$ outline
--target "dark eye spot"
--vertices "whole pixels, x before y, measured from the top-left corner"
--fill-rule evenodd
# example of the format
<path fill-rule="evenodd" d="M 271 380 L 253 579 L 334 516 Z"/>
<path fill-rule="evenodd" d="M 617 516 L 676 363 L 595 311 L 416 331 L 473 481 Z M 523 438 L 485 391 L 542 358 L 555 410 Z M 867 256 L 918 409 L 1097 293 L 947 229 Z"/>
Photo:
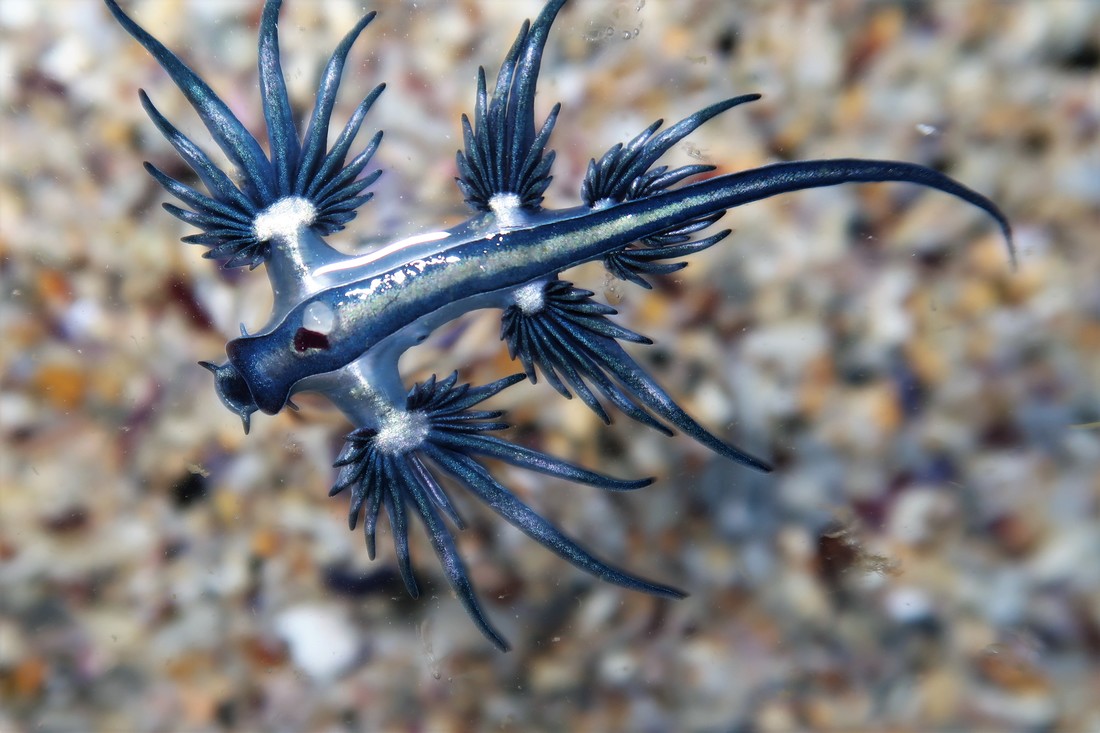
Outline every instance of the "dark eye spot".
<path fill-rule="evenodd" d="M 326 350 L 330 348 L 330 344 L 327 335 L 304 328 L 299 328 L 295 334 L 293 341 L 294 348 L 296 352 L 301 353 L 311 349 L 317 349 Z"/>

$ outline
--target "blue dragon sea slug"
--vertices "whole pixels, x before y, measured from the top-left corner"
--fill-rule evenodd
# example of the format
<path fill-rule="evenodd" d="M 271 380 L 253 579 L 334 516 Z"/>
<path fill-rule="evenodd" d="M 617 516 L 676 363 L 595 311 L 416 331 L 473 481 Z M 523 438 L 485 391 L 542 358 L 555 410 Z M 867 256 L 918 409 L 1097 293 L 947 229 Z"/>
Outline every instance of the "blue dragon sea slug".
<path fill-rule="evenodd" d="M 340 470 L 330 494 L 350 493 L 350 527 L 362 521 L 369 555 L 374 558 L 376 526 L 383 507 L 390 523 L 401 575 L 412 597 L 419 593 L 409 558 L 409 515 L 423 523 L 456 596 L 484 635 L 501 650 L 509 648 L 478 602 L 448 525 L 464 528 L 441 479 L 472 494 L 536 541 L 595 576 L 628 588 L 678 599 L 683 593 L 617 569 L 593 556 L 518 499 L 485 468 L 485 458 L 612 491 L 639 489 L 652 481 L 609 477 L 501 438 L 502 412 L 479 408 L 484 400 L 517 383 L 540 375 L 564 396 L 575 394 L 607 423 L 609 406 L 667 435 L 677 429 L 729 460 L 768 472 L 769 465 L 708 431 L 685 412 L 619 344 L 649 340 L 611 320 L 614 310 L 562 278 L 562 273 L 579 264 L 600 259 L 612 275 L 648 288 L 649 280 L 686 266 L 680 259 L 725 240 L 730 230 L 701 235 L 731 208 L 787 192 L 846 183 L 907 182 L 944 191 L 987 212 L 1001 228 L 1015 259 L 1008 221 L 992 201 L 933 169 L 899 161 L 842 159 L 785 162 L 732 174 L 702 177 L 715 167 L 697 164 L 671 169 L 656 163 L 666 151 L 712 117 L 760 98 L 752 93 L 718 102 L 664 129 L 660 120 L 590 162 L 576 207 L 556 211 L 542 206 L 555 156 L 548 146 L 560 105 L 539 124 L 534 118 L 534 100 L 543 49 L 552 24 L 566 0 L 549 0 L 533 23 L 524 23 L 490 88 L 479 70 L 473 119 L 462 116 L 463 150 L 457 153 L 457 184 L 473 214 L 461 225 L 391 242 L 363 254 L 343 254 L 324 241 L 352 221 L 381 171 L 365 172 L 382 138 L 381 132 L 352 152 L 364 119 L 384 88 L 381 84 L 366 95 L 329 148 L 331 118 L 347 54 L 375 13 L 367 13 L 340 42 L 322 73 L 312 113 L 301 130 L 293 114 L 280 63 L 278 20 L 281 0 L 266 0 L 259 31 L 259 74 L 268 141 L 267 152 L 210 87 L 179 58 L 125 14 L 114 0 L 104 0 L 114 17 L 162 66 L 194 108 L 213 139 L 236 168 L 235 176 L 221 169 L 140 92 L 141 105 L 205 188 L 205 193 L 146 164 L 147 171 L 184 206 L 164 203 L 166 211 L 201 230 L 183 241 L 201 245 L 224 267 L 264 267 L 275 295 L 271 319 L 260 331 L 228 341 L 226 363 L 207 364 L 222 402 L 248 426 L 253 412 L 278 413 L 298 391 L 320 392 L 345 414 L 354 427 L 334 465 Z M 438 327 L 468 311 L 484 307 L 502 310 L 502 338 L 524 372 L 480 387 L 458 382 L 457 373 L 408 387 L 398 369 L 399 356 Z"/>

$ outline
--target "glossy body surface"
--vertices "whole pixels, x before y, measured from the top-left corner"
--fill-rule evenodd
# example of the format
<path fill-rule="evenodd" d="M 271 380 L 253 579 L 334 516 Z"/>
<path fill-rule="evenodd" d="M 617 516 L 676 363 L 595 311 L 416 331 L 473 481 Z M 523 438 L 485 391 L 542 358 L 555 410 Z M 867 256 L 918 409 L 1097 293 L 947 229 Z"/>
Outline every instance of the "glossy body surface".
<path fill-rule="evenodd" d="M 464 527 L 436 474 L 447 476 L 539 542 L 591 573 L 629 588 L 677 598 L 681 592 L 634 576 L 598 560 L 513 496 L 480 462 L 481 456 L 609 490 L 637 489 L 650 482 L 611 478 L 488 434 L 504 428 L 500 412 L 475 409 L 480 402 L 522 379 L 522 375 L 479 387 L 458 384 L 456 376 L 407 388 L 398 370 L 399 356 L 443 324 L 472 309 L 503 309 L 502 336 L 532 382 L 539 374 L 564 395 L 574 394 L 606 421 L 606 404 L 664 433 L 673 426 L 728 459 L 765 471 L 769 465 L 707 431 L 684 411 L 618 343 L 649 341 L 609 320 L 614 311 L 559 277 L 565 269 L 601 259 L 611 274 L 642 286 L 683 266 L 679 259 L 722 241 L 730 231 L 698 236 L 732 208 L 783 193 L 845 183 L 904 182 L 942 190 L 986 211 L 998 223 L 1014 255 L 1008 221 L 991 201 L 939 172 L 906 162 L 846 158 L 783 163 L 709 178 L 712 166 L 690 165 L 671 170 L 655 163 L 663 154 L 706 120 L 758 97 L 749 94 L 712 105 L 665 129 L 657 122 L 591 163 L 580 194 L 584 205 L 560 211 L 541 207 L 555 155 L 547 146 L 559 108 L 536 127 L 533 98 L 546 37 L 565 0 L 550 1 L 533 23 L 522 28 L 490 91 L 480 75 L 474 119 L 463 119 L 465 148 L 457 156 L 458 184 L 474 212 L 467 223 L 395 240 L 363 255 L 342 255 L 323 241 L 353 218 L 378 173 L 363 174 L 380 141 L 380 134 L 348 162 L 353 141 L 381 86 L 364 99 L 330 149 L 328 127 L 345 57 L 374 14 L 365 15 L 339 46 L 323 73 L 313 114 L 301 136 L 287 97 L 278 49 L 278 1 L 264 5 L 260 34 L 260 75 L 270 155 L 194 72 L 107 0 L 118 21 L 152 53 L 176 82 L 239 174 L 238 184 L 142 97 L 149 115 L 206 187 L 205 194 L 149 166 L 151 174 L 190 209 L 166 205 L 170 212 L 204 231 L 186 240 L 209 247 L 208 255 L 229 265 L 265 266 L 275 295 L 271 319 L 264 328 L 228 343 L 226 364 L 210 365 L 222 401 L 248 425 L 253 412 L 277 413 L 296 392 L 321 392 L 356 425 L 336 464 L 342 470 L 332 493 L 351 489 L 350 525 L 362 516 L 372 557 L 377 516 L 384 506 L 394 535 L 401 574 L 411 594 L 419 593 L 410 563 L 407 529 L 410 514 L 424 523 L 456 595 L 486 636 L 502 649 L 508 645 L 484 616 L 446 523 Z"/>

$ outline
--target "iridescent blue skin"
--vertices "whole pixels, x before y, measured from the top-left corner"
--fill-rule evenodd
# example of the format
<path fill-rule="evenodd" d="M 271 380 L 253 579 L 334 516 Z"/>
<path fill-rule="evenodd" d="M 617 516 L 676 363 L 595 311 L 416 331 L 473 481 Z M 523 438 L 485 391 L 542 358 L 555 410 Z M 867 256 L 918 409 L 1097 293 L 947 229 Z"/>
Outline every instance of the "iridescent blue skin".
<path fill-rule="evenodd" d="M 782 193 L 843 183 L 906 182 L 944 191 L 987 212 L 999 224 L 1015 262 L 1009 223 L 992 201 L 939 172 L 906 162 L 848 159 L 792 162 L 698 180 L 714 167 L 695 165 L 672 170 L 654 164 L 673 145 L 715 115 L 759 97 L 753 93 L 717 103 L 661 131 L 660 121 L 590 164 L 582 189 L 583 205 L 555 212 L 541 206 L 555 154 L 546 148 L 559 108 L 536 130 L 533 114 L 535 87 L 546 37 L 565 0 L 550 0 L 532 25 L 525 24 L 503 64 L 491 94 L 480 71 L 474 123 L 463 117 L 464 150 L 457 155 L 458 185 L 476 213 L 459 227 L 411 236 L 357 255 L 342 254 L 322 239 L 351 221 L 379 172 L 361 175 L 381 140 L 380 132 L 349 162 L 345 162 L 364 116 L 384 87 L 378 86 L 361 102 L 332 149 L 326 149 L 331 112 L 347 53 L 374 14 L 367 14 L 338 46 L 321 78 L 315 110 L 302 137 L 293 119 L 279 60 L 277 24 L 280 0 L 266 1 L 260 28 L 259 69 L 271 157 L 207 85 L 173 54 L 125 15 L 113 0 L 104 0 L 118 21 L 154 56 L 179 86 L 239 173 L 240 186 L 168 122 L 141 92 L 146 111 L 207 188 L 206 195 L 146 165 L 156 179 L 191 209 L 165 204 L 166 210 L 204 231 L 184 240 L 205 245 L 224 266 L 265 265 L 275 295 L 272 317 L 263 330 L 229 341 L 225 365 L 202 364 L 214 373 L 219 397 L 248 426 L 253 412 L 278 413 L 298 391 L 325 394 L 356 426 L 335 465 L 341 469 L 332 494 L 351 488 L 350 526 L 362 515 L 369 554 L 374 557 L 375 528 L 381 508 L 386 507 L 404 580 L 412 596 L 418 592 L 409 557 L 407 512 L 423 521 L 454 591 L 482 632 L 501 650 L 508 646 L 481 610 L 443 517 L 460 530 L 464 525 L 435 476 L 442 473 L 545 546 L 598 577 L 637 590 L 679 599 L 681 591 L 630 575 L 593 557 L 497 483 L 477 459 L 478 455 L 608 490 L 633 490 L 651 481 L 614 479 L 485 433 L 504 429 L 500 412 L 472 409 L 491 395 L 539 372 L 566 397 L 575 393 L 607 423 L 606 403 L 668 435 L 669 423 L 725 458 L 767 472 L 768 464 L 712 434 L 684 412 L 622 348 L 618 341 L 650 342 L 609 320 L 614 311 L 558 277 L 562 271 L 601 258 L 611 273 L 640 285 L 685 266 L 676 260 L 724 240 L 729 230 L 696 238 L 729 209 Z M 402 353 L 457 316 L 482 307 L 503 309 L 502 338 L 526 372 L 479 388 L 457 383 L 457 375 L 406 388 L 397 367 Z"/>

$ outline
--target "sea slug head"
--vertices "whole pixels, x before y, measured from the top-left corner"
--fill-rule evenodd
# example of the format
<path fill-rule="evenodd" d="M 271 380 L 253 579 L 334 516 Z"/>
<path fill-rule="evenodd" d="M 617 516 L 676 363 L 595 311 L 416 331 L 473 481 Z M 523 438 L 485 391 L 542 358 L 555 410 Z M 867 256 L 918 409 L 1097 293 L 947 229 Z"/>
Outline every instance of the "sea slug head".
<path fill-rule="evenodd" d="M 198 363 L 214 374 L 216 391 L 223 404 L 242 419 L 245 433 L 249 433 L 250 423 L 250 416 L 259 409 L 244 378 L 231 362 L 220 366 L 206 361 Z"/>

